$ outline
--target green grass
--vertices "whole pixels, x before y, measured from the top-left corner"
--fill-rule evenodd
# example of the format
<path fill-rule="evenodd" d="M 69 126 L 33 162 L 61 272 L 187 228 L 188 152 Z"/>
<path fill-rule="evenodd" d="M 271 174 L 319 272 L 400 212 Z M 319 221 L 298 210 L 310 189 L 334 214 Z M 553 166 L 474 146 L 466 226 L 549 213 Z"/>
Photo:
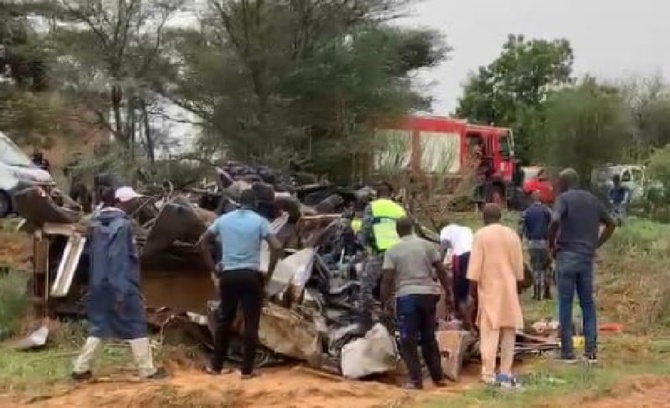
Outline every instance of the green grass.
<path fill-rule="evenodd" d="M 509 391 L 482 387 L 467 391 L 463 394 L 449 400 L 437 399 L 430 401 L 426 404 L 427 408 L 444 406 L 457 407 L 495 407 L 499 408 L 530 407 L 561 407 L 571 404 L 577 404 L 598 398 L 613 397 L 626 392 L 626 388 L 621 382 L 627 378 L 642 375 L 652 375 L 664 377 L 670 376 L 670 369 L 667 365 L 653 364 L 643 364 L 629 365 L 624 369 L 612 367 L 595 368 L 584 365 L 579 365 L 568 367 L 562 367 L 557 363 L 545 361 L 536 364 L 532 372 L 521 375 L 524 386 L 523 390 L 517 391 Z"/>
<path fill-rule="evenodd" d="M 640 219 L 631 219 L 617 231 L 612 239 L 600 252 L 596 278 L 600 322 L 619 322 L 625 325 L 626 334 L 611 334 L 601 338 L 601 367 L 588 369 L 584 366 L 566 367 L 547 359 L 539 359 L 520 367 L 526 387 L 522 392 L 504 392 L 476 387 L 460 395 L 430 400 L 426 407 L 500 407 L 565 406 L 567 400 L 576 405 L 586 399 L 614 395 L 632 378 L 643 374 L 670 378 L 670 321 L 670 270 L 667 266 L 670 255 L 670 226 Z M 62 325 L 52 336 L 53 344 L 48 350 L 34 353 L 16 352 L 7 347 L 0 348 L 0 394 L 15 394 L 38 398 L 69 386 L 65 380 L 69 374 L 73 358 L 85 338 L 85 325 Z M 7 336 L 16 334 L 20 328 L 27 305 L 25 297 L 25 275 L 15 272 L 0 276 L 0 328 Z M 110 345 L 100 354 L 96 371 L 102 374 L 123 367 L 133 368 L 127 347 Z M 527 292 L 523 297 L 525 320 L 527 324 L 556 315 L 556 301 L 532 302 Z M 482 226 L 481 217 L 474 213 L 453 214 L 452 220 L 475 228 Z M 516 229 L 517 218 L 514 213 L 505 213 L 504 223 Z M 161 359 L 160 352 L 155 358 Z"/>
<path fill-rule="evenodd" d="M 27 280 L 26 275 L 20 272 L 13 271 L 9 271 L 0 276 L 0 340 L 3 340 L 11 336 L 19 330 L 22 322 L 22 319 L 27 309 L 28 305 L 26 297 L 26 284 Z"/>
<path fill-rule="evenodd" d="M 599 251 L 596 272 L 596 296 L 600 322 L 616 322 L 624 324 L 625 334 L 602 335 L 600 341 L 602 367 L 590 369 L 583 365 L 567 367 L 545 358 L 519 367 L 526 386 L 522 392 L 508 392 L 477 387 L 457 397 L 433 399 L 426 407 L 555 407 L 582 403 L 590 399 L 611 396 L 626 389 L 626 383 L 640 374 L 670 378 L 670 343 L 667 336 L 670 331 L 670 270 L 667 266 L 670 256 L 670 225 L 653 222 L 648 220 L 631 218 L 617 230 L 611 240 Z M 528 292 L 522 296 L 526 325 L 542 319 L 557 317 L 557 301 L 533 302 Z M 476 230 L 483 224 L 477 213 L 456 214 L 453 220 Z M 515 213 L 506 213 L 503 224 L 516 228 L 518 219 Z M 575 319 L 579 320 L 579 306 L 574 306 Z"/>
<path fill-rule="evenodd" d="M 78 350 L 72 347 L 52 346 L 43 351 L 35 352 L 23 352 L 14 350 L 6 346 L 0 349 L 0 395 L 19 395 L 23 398 L 32 399 L 39 399 L 46 396 L 52 396 L 73 386 L 68 380 L 72 369 L 72 363 Z M 132 360 L 129 349 L 121 345 L 108 345 L 98 353 L 95 363 L 96 371 L 100 374 L 122 367 L 132 368 Z"/>

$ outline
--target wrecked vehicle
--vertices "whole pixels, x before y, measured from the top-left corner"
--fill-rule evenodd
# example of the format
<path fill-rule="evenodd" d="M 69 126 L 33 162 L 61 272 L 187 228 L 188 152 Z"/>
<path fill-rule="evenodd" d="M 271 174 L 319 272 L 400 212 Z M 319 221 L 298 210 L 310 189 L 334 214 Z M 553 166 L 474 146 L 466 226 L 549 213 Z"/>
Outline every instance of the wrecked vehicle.
<path fill-rule="evenodd" d="M 394 371 L 398 365 L 394 318 L 383 314 L 380 307 L 374 311 L 378 323 L 368 330 L 362 326 L 355 304 L 360 288 L 357 274 L 362 268 L 362 248 L 355 246 L 355 237 L 350 232 L 350 218 L 341 211 L 361 195 L 334 190 L 329 186 L 321 186 L 301 197 L 318 192 L 321 199 L 315 206 L 307 205 L 295 196 L 275 192 L 269 208 L 272 230 L 284 244 L 286 256 L 278 263 L 265 287 L 268 301 L 263 308 L 259 331 L 260 345 L 256 362 L 260 366 L 288 361 L 302 361 L 312 367 L 337 373 L 350 378 L 360 378 Z M 200 246 L 194 245 L 217 214 L 198 205 L 201 198 L 169 192 L 158 197 L 146 196 L 136 200 L 131 216 L 135 220 L 134 233 L 142 267 L 142 288 L 150 324 L 164 339 L 166 330 L 180 330 L 211 350 L 214 318 L 218 302 L 214 279 L 205 265 Z M 16 196 L 17 211 L 24 220 L 19 229 L 33 236 L 33 274 L 28 288 L 37 318 L 60 317 L 83 318 L 88 274 L 86 239 L 73 225 L 86 222 L 82 214 L 60 207 L 38 189 L 26 189 Z M 476 338 L 457 329 L 439 334 L 446 339 L 441 345 L 447 374 L 457 380 L 462 362 L 477 356 Z M 222 190 L 218 210 L 224 213 L 235 206 L 235 191 L 229 187 L 236 183 L 236 189 L 251 188 L 242 181 L 236 180 Z M 534 347 L 522 339 L 521 352 L 536 351 L 556 344 L 533 340 Z M 27 346 L 43 346 L 47 341 L 43 328 L 37 331 Z M 264 243 L 260 271 L 268 274 L 269 250 Z M 241 349 L 232 344 L 231 359 L 241 358 Z M 237 319 L 235 326 L 238 334 L 242 319 Z"/>
<path fill-rule="evenodd" d="M 337 245 L 337 238 L 347 221 L 339 214 L 302 215 L 295 219 L 285 212 L 272 222 L 272 230 L 285 242 L 287 256 L 279 262 L 266 287 L 269 302 L 264 306 L 260 324 L 260 342 L 265 348 L 259 352 L 259 364 L 290 359 L 304 361 L 315 367 L 339 371 L 342 348 L 353 340 L 363 338 L 367 335 L 356 322 L 357 316 L 352 305 L 358 290 L 352 258 L 335 259 L 321 256 L 326 252 L 340 253 L 350 258 Z M 216 214 L 197 207 L 184 197 L 178 195 L 157 205 L 157 199 L 145 196 L 136 203 L 133 217 L 136 222 L 134 232 L 142 267 L 142 290 L 151 323 L 161 328 L 169 321 L 180 320 L 208 346 L 212 344 L 209 323 L 217 305 L 217 294 L 213 280 L 203 261 L 199 246 L 194 245 Z M 33 275 L 28 288 L 38 317 L 60 316 L 80 317 L 85 315 L 86 282 L 88 275 L 86 240 L 73 226 L 82 220 L 81 214 L 57 206 L 52 200 L 35 189 L 28 189 L 17 195 L 18 212 L 25 219 L 20 228 L 34 237 Z M 375 336 L 388 344 L 394 339 L 384 327 L 375 329 Z M 387 357 L 384 372 L 395 368 L 395 353 L 393 349 Z M 261 270 L 267 274 L 269 250 L 264 247 Z M 341 276 L 330 273 L 333 262 L 341 266 Z"/>

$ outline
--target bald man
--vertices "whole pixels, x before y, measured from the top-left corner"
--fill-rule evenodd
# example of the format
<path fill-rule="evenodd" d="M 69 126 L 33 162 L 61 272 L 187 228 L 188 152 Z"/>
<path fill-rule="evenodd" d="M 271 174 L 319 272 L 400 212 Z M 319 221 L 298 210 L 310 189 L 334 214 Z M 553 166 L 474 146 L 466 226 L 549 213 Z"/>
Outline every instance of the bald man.
<path fill-rule="evenodd" d="M 478 307 L 476 323 L 480 331 L 480 348 L 482 360 L 482 381 L 487 384 L 505 387 L 516 387 L 518 383 L 512 372 L 516 331 L 523 328 L 523 318 L 516 284 L 524 278 L 522 242 L 515 230 L 501 224 L 501 211 L 498 205 L 489 203 L 483 207 L 483 219 L 485 226 L 475 233 L 467 275 L 478 297 Z M 500 347 L 500 373 L 496 376 L 496 361 L 498 349 Z"/>
<path fill-rule="evenodd" d="M 579 175 L 574 169 L 566 168 L 559 175 L 559 185 L 561 193 L 556 199 L 549 231 L 549 240 L 550 250 L 555 258 L 558 295 L 561 348 L 561 360 L 567 363 L 577 362 L 573 344 L 572 313 L 574 294 L 577 293 L 582 314 L 585 343 L 584 356 L 588 363 L 597 364 L 597 320 L 595 303 L 593 294 L 594 268 L 596 250 L 609 240 L 615 229 L 616 223 L 602 202 L 588 191 L 579 189 Z M 606 227 L 601 231 L 602 223 Z"/>

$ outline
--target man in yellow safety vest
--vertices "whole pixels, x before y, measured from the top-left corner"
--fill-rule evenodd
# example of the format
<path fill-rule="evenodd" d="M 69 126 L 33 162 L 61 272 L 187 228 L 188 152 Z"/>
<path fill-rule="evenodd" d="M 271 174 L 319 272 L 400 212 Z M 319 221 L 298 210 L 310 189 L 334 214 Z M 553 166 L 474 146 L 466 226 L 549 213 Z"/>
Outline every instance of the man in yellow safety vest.
<path fill-rule="evenodd" d="M 392 187 L 387 183 L 381 183 L 376 187 L 377 198 L 366 206 L 364 211 L 360 234 L 362 244 L 368 249 L 368 255 L 360 278 L 361 286 L 359 309 L 362 315 L 363 323 L 370 327 L 373 322 L 371 311 L 373 310 L 382 272 L 382 264 L 385 252 L 400 240 L 396 228 L 396 224 L 399 219 L 406 217 L 406 211 L 402 206 L 391 199 Z"/>

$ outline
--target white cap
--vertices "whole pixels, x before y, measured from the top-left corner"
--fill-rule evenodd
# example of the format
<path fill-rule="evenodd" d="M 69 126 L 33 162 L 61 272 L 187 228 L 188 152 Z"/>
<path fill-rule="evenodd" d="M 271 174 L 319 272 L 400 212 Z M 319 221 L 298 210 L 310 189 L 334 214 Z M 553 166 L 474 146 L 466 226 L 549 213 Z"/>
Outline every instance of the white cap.
<path fill-rule="evenodd" d="M 130 201 L 136 198 L 142 197 L 142 195 L 136 192 L 133 188 L 128 186 L 118 188 L 115 192 L 115 199 L 123 203 Z"/>

